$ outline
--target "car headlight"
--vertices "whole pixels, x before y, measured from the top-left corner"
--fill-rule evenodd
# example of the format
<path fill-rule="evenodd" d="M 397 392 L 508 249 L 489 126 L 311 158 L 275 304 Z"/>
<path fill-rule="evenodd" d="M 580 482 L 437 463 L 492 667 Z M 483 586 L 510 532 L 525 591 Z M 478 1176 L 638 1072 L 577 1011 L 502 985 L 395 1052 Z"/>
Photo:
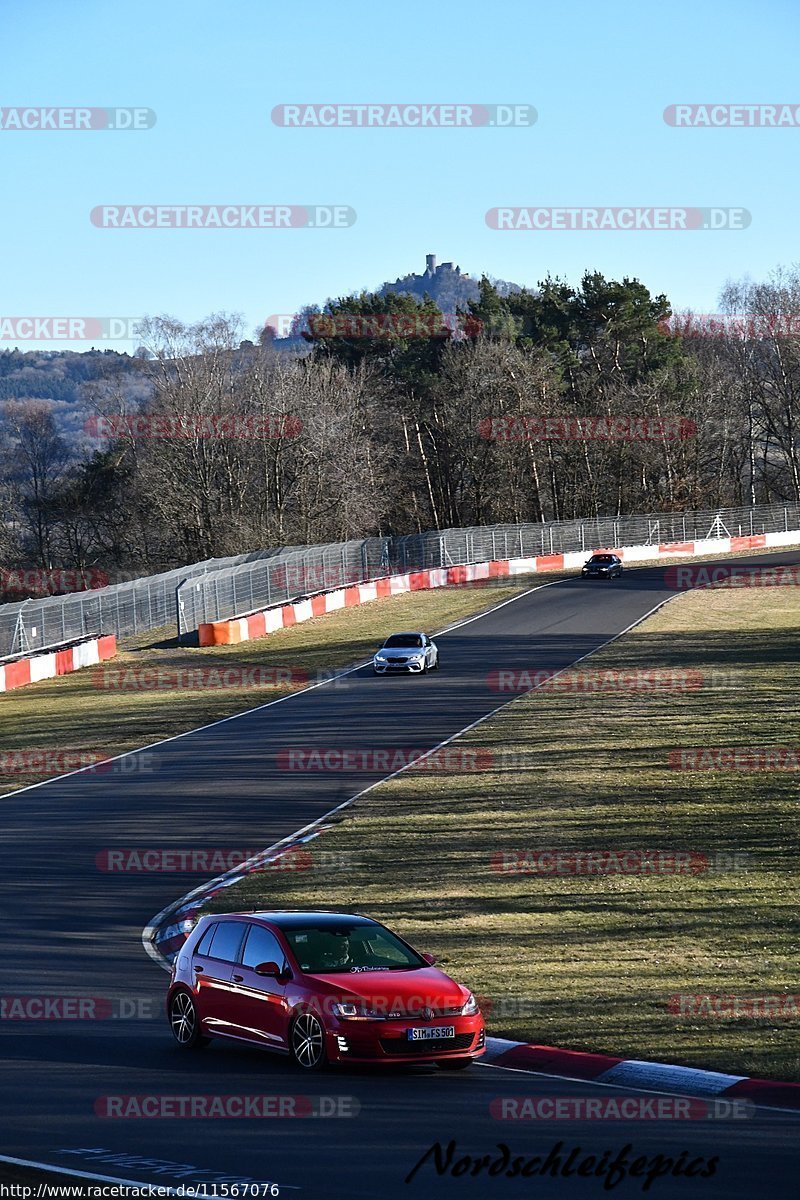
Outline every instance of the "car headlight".
<path fill-rule="evenodd" d="M 480 1009 L 477 1001 L 474 995 L 470 992 L 467 1000 L 461 1010 L 462 1015 L 476 1015 L 480 1013 Z"/>
<path fill-rule="evenodd" d="M 335 1016 L 341 1019 L 352 1019 L 362 1015 L 357 1005 L 346 1002 L 340 1002 L 332 1005 L 332 1010 Z"/>
<path fill-rule="evenodd" d="M 386 657 L 380 653 L 376 653 L 374 657 L 374 661 L 383 663 L 387 662 Z"/>
<path fill-rule="evenodd" d="M 332 1012 L 338 1018 L 344 1020 L 370 1020 L 387 1019 L 391 1014 L 386 1012 L 370 1008 L 363 1004 L 357 1004 L 350 1002 L 337 1002 L 332 1005 Z"/>

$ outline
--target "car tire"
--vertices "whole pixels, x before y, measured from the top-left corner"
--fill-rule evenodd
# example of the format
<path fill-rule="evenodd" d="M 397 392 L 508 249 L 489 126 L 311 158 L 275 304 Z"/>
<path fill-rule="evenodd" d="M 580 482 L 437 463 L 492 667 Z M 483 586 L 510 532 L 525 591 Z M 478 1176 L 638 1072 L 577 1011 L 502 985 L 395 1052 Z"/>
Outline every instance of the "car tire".
<path fill-rule="evenodd" d="M 309 1072 L 323 1070 L 327 1064 L 327 1055 L 325 1047 L 325 1029 L 318 1017 L 312 1013 L 304 1012 L 295 1017 L 291 1025 L 289 1038 L 292 1057 L 299 1068 Z"/>
<path fill-rule="evenodd" d="M 470 1058 L 457 1058 L 453 1059 L 448 1059 L 436 1060 L 436 1066 L 440 1069 L 453 1071 L 466 1069 L 471 1065 L 473 1060 Z"/>
<path fill-rule="evenodd" d="M 181 990 L 174 993 L 169 1004 L 169 1023 L 175 1042 L 181 1049 L 188 1050 L 198 1049 L 208 1044 L 209 1039 L 201 1034 L 199 1019 L 194 1001 L 189 993 Z"/>
<path fill-rule="evenodd" d="M 438 652 L 437 653 L 432 669 L 438 671 L 440 666 L 440 658 Z"/>

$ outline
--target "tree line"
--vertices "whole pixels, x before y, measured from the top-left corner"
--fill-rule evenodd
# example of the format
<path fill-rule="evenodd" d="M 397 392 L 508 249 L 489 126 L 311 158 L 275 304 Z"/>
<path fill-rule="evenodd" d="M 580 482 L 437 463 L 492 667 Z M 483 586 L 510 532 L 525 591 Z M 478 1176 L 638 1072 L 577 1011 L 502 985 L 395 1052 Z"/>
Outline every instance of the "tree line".
<path fill-rule="evenodd" d="M 312 544 L 425 529 L 800 500 L 800 459 L 797 435 L 800 395 L 800 269 L 789 267 L 759 285 L 749 280 L 727 283 L 720 300 L 721 316 L 673 315 L 668 299 L 633 279 L 614 281 L 588 271 L 577 288 L 551 277 L 534 290 L 502 294 L 484 277 L 479 297 L 454 316 L 442 313 L 431 300 L 393 292 L 344 297 L 303 315 L 304 354 L 281 353 L 269 328 L 255 341 L 243 340 L 241 319 L 220 313 L 192 326 L 167 317 L 150 318 L 139 329 L 147 357 L 99 356 L 101 367 L 80 389 L 91 418 L 77 438 L 59 433 L 51 399 L 12 398 L 0 400 L 0 565 L 82 569 L 99 564 L 113 579 L 263 547 Z"/>

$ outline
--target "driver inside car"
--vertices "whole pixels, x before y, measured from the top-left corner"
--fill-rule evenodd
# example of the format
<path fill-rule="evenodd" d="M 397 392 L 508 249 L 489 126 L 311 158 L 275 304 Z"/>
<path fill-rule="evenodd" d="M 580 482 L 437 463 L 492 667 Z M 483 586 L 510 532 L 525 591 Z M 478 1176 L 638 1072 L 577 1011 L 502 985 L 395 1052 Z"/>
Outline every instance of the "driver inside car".
<path fill-rule="evenodd" d="M 332 939 L 333 943 L 324 951 L 325 969 L 346 969 L 352 966 L 356 965 L 352 953 L 349 935 L 345 934 Z"/>

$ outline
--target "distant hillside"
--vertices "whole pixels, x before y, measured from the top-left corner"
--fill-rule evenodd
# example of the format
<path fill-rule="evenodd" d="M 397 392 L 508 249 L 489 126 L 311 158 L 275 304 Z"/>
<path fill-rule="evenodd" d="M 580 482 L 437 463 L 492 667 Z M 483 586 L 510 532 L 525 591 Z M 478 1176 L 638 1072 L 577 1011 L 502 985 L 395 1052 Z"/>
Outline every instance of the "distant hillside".
<path fill-rule="evenodd" d="M 111 350 L 67 351 L 22 351 L 16 349 L 0 351 L 0 407 L 5 401 L 46 400 L 51 402 L 58 431 L 76 453 L 84 440 L 83 423 L 95 411 L 90 400 L 90 392 L 116 388 L 136 402 L 148 393 L 143 383 L 141 360 Z"/>
<path fill-rule="evenodd" d="M 59 433 L 74 452 L 79 454 L 85 442 L 84 423 L 96 409 L 92 401 L 108 393 L 122 394 L 133 408 L 146 400 L 150 391 L 143 372 L 142 350 L 135 357 L 111 350 L 65 351 L 26 351 L 15 349 L 0 350 L 0 415 L 4 401 L 35 399 L 51 401 Z M 375 288 L 373 295 L 382 296 L 389 292 L 408 293 L 422 300 L 427 294 L 445 314 L 453 314 L 479 296 L 479 282 L 452 262 L 437 264 L 435 255 L 426 255 L 426 269 L 420 274 L 411 273 Z M 319 306 L 310 306 L 299 313 L 289 337 L 271 337 L 262 333 L 262 339 L 270 342 L 276 351 L 291 355 L 307 355 L 311 349 L 301 336 L 309 314 L 320 312 Z M 502 296 L 523 290 L 518 284 L 488 277 Z"/>

